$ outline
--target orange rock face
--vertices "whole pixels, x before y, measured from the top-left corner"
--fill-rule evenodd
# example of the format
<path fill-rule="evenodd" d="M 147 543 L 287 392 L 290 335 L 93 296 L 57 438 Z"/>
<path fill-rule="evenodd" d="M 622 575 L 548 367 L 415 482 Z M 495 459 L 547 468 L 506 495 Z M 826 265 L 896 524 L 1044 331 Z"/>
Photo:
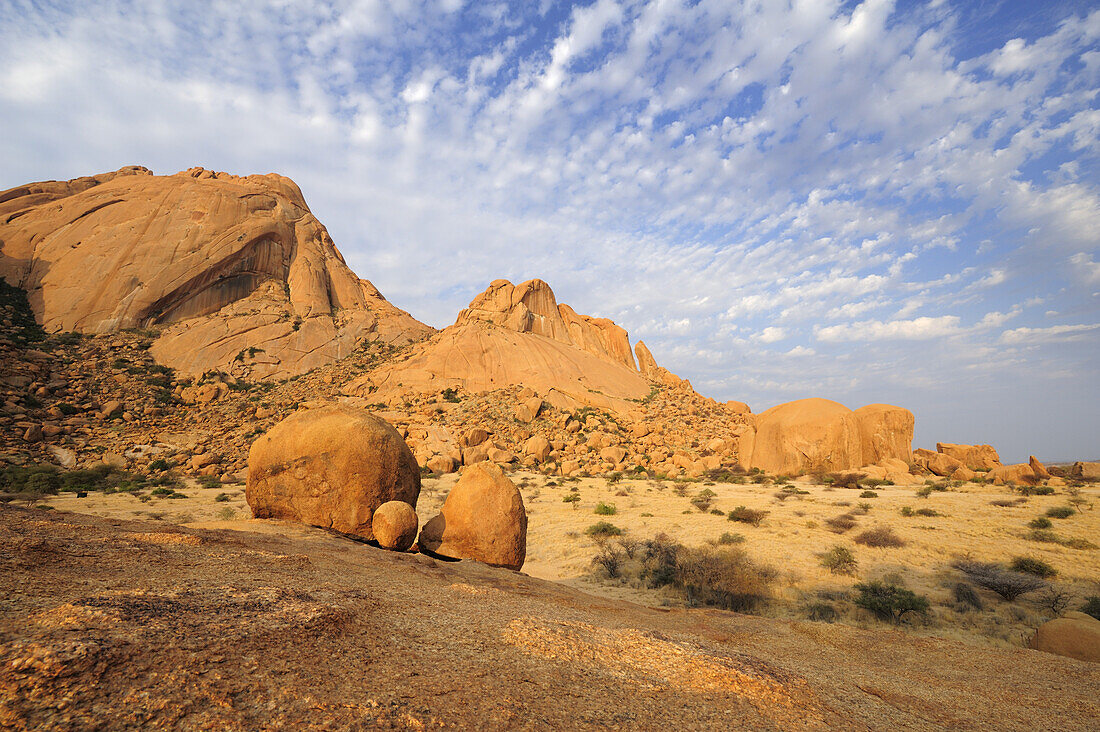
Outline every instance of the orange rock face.
<path fill-rule="evenodd" d="M 1070 612 L 1065 616 L 1048 621 L 1039 627 L 1028 644 L 1033 649 L 1090 662 L 1100 663 L 1100 621 L 1081 612 Z"/>
<path fill-rule="evenodd" d="M 936 447 L 937 451 L 963 463 L 968 469 L 984 471 L 990 470 L 1001 465 L 997 451 L 991 445 L 970 445 L 946 443 L 937 443 Z"/>
<path fill-rule="evenodd" d="M 417 347 L 407 361 L 384 366 L 350 384 L 347 393 L 383 400 L 404 390 L 422 393 L 440 392 L 448 388 L 478 393 L 510 386 L 527 386 L 555 407 L 572 408 L 584 404 L 626 413 L 632 406 L 631 402 L 646 397 L 651 391 L 651 375 L 663 380 L 662 371 L 678 385 L 686 383 L 657 366 L 650 355 L 640 372 L 631 353 L 627 333 L 611 321 L 580 315 L 567 305 L 558 304 L 548 284 L 536 279 L 515 286 L 505 280 L 496 280 L 459 315 L 455 323 Z"/>
<path fill-rule="evenodd" d="M 749 465 L 770 473 L 791 474 L 818 471 L 850 470 L 869 464 L 881 464 L 899 460 L 908 463 L 913 433 L 913 416 L 908 410 L 888 405 L 870 405 L 854 412 L 841 404 L 820 398 L 811 398 L 781 404 L 755 416 L 755 432 Z"/>
<path fill-rule="evenodd" d="M 290 179 L 275 174 L 240 177 L 198 169 L 169 176 L 155 176 L 142 167 L 129 167 L 116 172 L 70 181 L 31 184 L 0 193 L 0 277 L 27 290 L 36 317 L 47 331 L 110 332 L 125 328 L 160 326 L 165 328 L 152 347 L 156 359 L 190 375 L 247 361 L 255 377 L 288 376 L 340 358 L 367 339 L 401 343 L 427 336 L 432 330 L 388 303 L 370 283 L 360 279 L 347 267 L 323 226 L 310 212 L 298 187 Z"/>

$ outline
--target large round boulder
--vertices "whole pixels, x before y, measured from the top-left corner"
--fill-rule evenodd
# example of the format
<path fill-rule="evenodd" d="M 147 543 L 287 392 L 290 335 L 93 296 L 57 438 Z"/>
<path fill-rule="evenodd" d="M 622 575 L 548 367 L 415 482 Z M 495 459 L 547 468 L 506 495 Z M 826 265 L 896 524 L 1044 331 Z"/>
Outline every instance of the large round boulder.
<path fill-rule="evenodd" d="M 255 517 L 293 520 L 373 540 L 372 518 L 377 508 L 388 501 L 402 501 L 415 508 L 421 486 L 420 471 L 414 456 L 398 432 L 388 423 L 365 410 L 343 404 L 295 412 L 254 442 L 250 450 L 246 497 Z"/>
<path fill-rule="evenodd" d="M 1039 627 L 1029 643 L 1031 648 L 1084 661 L 1100 662 L 1100 620 L 1080 612 L 1073 612 L 1047 622 Z"/>
<path fill-rule="evenodd" d="M 372 519 L 372 528 L 375 539 L 382 548 L 403 552 L 409 549 L 416 539 L 419 524 L 416 512 L 409 504 L 403 501 L 388 501 L 380 506 L 375 512 Z"/>
<path fill-rule="evenodd" d="M 523 566 L 526 553 L 527 518 L 520 492 L 495 463 L 479 462 L 465 468 L 459 480 L 448 494 L 440 514 L 426 523 L 420 532 L 419 546 L 422 551 L 453 559 L 473 559 L 492 565 L 518 570 Z"/>
<path fill-rule="evenodd" d="M 937 442 L 936 451 L 961 462 L 969 469 L 977 471 L 986 471 L 991 470 L 1001 465 L 998 453 L 991 445 L 985 444 L 973 445 Z"/>
<path fill-rule="evenodd" d="M 811 398 L 781 404 L 755 416 L 756 433 L 750 466 L 775 474 L 796 474 L 813 471 L 847 470 L 863 465 L 859 425 L 851 410 L 839 403 L 825 399 Z"/>

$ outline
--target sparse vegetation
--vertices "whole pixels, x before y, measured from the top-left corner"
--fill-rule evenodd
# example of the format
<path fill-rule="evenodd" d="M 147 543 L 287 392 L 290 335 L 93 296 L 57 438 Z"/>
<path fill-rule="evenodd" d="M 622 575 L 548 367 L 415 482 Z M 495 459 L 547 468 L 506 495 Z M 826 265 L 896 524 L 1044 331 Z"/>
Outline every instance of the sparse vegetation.
<path fill-rule="evenodd" d="M 855 537 L 854 541 L 859 544 L 871 547 L 882 548 L 897 548 L 905 545 L 905 541 L 898 537 L 890 527 L 886 526 L 876 526 L 876 527 L 866 530 Z"/>
<path fill-rule="evenodd" d="M 597 515 L 607 515 L 605 516 L 615 515 L 617 512 L 615 505 L 600 502 L 595 506 L 594 513 Z"/>
<path fill-rule="evenodd" d="M 590 526 L 585 530 L 585 534 L 594 538 L 605 538 L 615 536 L 619 536 L 623 533 L 622 529 L 606 521 L 601 521 Z"/>
<path fill-rule="evenodd" d="M 857 520 L 853 514 L 849 513 L 846 513 L 824 520 L 825 524 L 830 531 L 840 534 L 852 529 L 857 525 Z"/>
<path fill-rule="evenodd" d="M 715 492 L 707 488 L 705 488 L 691 499 L 691 503 L 700 511 L 705 512 L 710 508 L 714 498 L 716 496 Z"/>
<path fill-rule="evenodd" d="M 858 562 L 851 550 L 842 545 L 836 545 L 829 550 L 819 555 L 820 564 L 834 574 L 847 575 L 854 575 L 858 564 Z"/>
<path fill-rule="evenodd" d="M 1015 557 L 1011 562 L 1010 567 L 1013 571 L 1023 573 L 1030 574 L 1045 579 L 1053 578 L 1057 575 L 1057 571 L 1048 563 L 1040 559 L 1029 557 Z"/>
<path fill-rule="evenodd" d="M 1080 611 L 1093 617 L 1100 620 L 1100 596 L 1089 596 L 1081 607 Z"/>
<path fill-rule="evenodd" d="M 1020 596 L 1046 587 L 1047 583 L 1042 579 L 1032 574 L 1012 570 L 995 563 L 983 562 L 960 558 L 951 565 L 967 576 L 969 580 L 980 587 L 993 591 L 1007 601 L 1012 602 Z"/>
<path fill-rule="evenodd" d="M 746 523 L 756 526 L 760 525 L 768 513 L 767 511 L 756 509 L 750 509 L 744 506 L 738 506 L 727 514 L 728 520 Z"/>
<path fill-rule="evenodd" d="M 1050 518 L 1060 519 L 1064 519 L 1068 518 L 1076 513 L 1075 509 L 1071 506 L 1059 506 L 1050 508 L 1046 512 L 1046 516 Z"/>

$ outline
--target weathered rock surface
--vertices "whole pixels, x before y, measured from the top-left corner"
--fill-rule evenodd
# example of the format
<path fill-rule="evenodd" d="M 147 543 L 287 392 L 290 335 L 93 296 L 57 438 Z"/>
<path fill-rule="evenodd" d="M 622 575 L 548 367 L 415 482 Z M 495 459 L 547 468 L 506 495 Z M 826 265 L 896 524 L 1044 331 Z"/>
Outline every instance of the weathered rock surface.
<path fill-rule="evenodd" d="M 996 467 L 987 473 L 987 477 L 996 485 L 1003 485 L 1008 483 L 1034 485 L 1038 484 L 1041 480 L 1032 465 L 1025 463 L 1004 465 Z"/>
<path fill-rule="evenodd" d="M 46 331 L 113 332 L 129 328 L 160 326 L 164 329 L 151 348 L 158 361 L 193 376 L 212 369 L 248 366 L 255 377 L 286 377 L 341 358 L 369 339 L 401 344 L 427 336 L 432 330 L 387 302 L 370 283 L 354 275 L 292 181 L 274 174 L 239 177 L 196 168 L 172 176 L 156 176 L 137 166 L 66 182 L 33 183 L 0 193 L 0 276 L 28 291 L 35 315 Z M 95 272 L 94 286 L 89 286 L 88 272 Z"/>
<path fill-rule="evenodd" d="M 342 405 L 298 411 L 278 424 L 253 444 L 249 453 L 246 497 L 255 517 L 286 519 L 373 539 L 372 518 L 377 508 L 388 501 L 402 501 L 415 507 L 421 487 L 419 467 L 411 451 L 394 427 L 365 410 Z"/>
<path fill-rule="evenodd" d="M 908 462 L 911 458 L 911 453 L 915 421 L 913 413 L 904 408 L 883 404 L 872 404 L 854 410 L 853 415 L 857 423 L 860 436 L 862 464 L 880 464 L 885 460 L 890 459 Z"/>
<path fill-rule="evenodd" d="M 1040 626 L 1028 645 L 1033 649 L 1090 662 L 1100 663 L 1100 621 L 1082 612 L 1071 612 L 1062 617 L 1051 620 Z"/>
<path fill-rule="evenodd" d="M 755 416 L 755 438 L 750 466 L 775 474 L 797 474 L 802 472 L 847 469 L 863 465 L 861 439 L 858 422 L 850 409 L 839 403 L 819 398 L 812 398 L 781 404 Z"/>
<path fill-rule="evenodd" d="M 440 514 L 426 523 L 420 533 L 419 546 L 423 550 L 446 557 L 460 559 L 474 559 L 495 566 L 518 570 L 523 566 L 526 554 L 527 517 L 519 490 L 503 473 L 498 466 L 490 462 L 480 462 L 466 468 L 446 499 Z"/>
<path fill-rule="evenodd" d="M 943 453 L 920 448 L 913 452 L 913 461 L 919 466 L 938 476 L 947 477 L 952 475 L 960 469 L 966 467 L 962 461 Z"/>
<path fill-rule="evenodd" d="M 396 551 L 406 551 L 412 546 L 416 539 L 419 527 L 418 518 L 414 508 L 404 501 L 388 501 L 377 508 L 372 518 L 372 529 L 375 541 L 384 548 Z"/>
<path fill-rule="evenodd" d="M 1080 478 L 1087 480 L 1100 480 L 1100 462 L 1095 462 L 1080 461 L 1073 463 L 1069 471 L 1071 477 Z"/>
<path fill-rule="evenodd" d="M 990 445 L 972 445 L 945 443 L 937 443 L 936 451 L 959 461 L 969 469 L 979 471 L 987 471 L 1001 465 L 997 451 Z"/>
<path fill-rule="evenodd" d="M 458 316 L 456 323 L 415 347 L 407 360 L 384 366 L 350 384 L 346 393 L 383 400 L 404 393 L 438 393 L 450 388 L 466 393 L 479 393 L 511 386 L 525 386 L 551 405 L 564 408 L 590 405 L 625 413 L 631 410 L 634 402 L 648 396 L 652 387 L 645 373 L 637 370 L 625 331 L 608 320 L 578 315 L 570 307 L 558 304 L 547 283 L 535 279 L 515 286 L 505 280 L 496 280 Z M 524 421 L 530 421 L 530 407 L 522 404 L 516 414 Z"/>

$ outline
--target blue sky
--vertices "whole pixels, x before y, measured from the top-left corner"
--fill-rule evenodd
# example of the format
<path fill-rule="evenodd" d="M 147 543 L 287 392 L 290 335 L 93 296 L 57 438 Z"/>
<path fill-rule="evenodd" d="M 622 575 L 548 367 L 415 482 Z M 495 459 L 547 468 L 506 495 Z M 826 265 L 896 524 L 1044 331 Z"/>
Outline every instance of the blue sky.
<path fill-rule="evenodd" d="M 440 327 L 493 279 L 542 277 L 578 311 L 612 318 L 649 344 L 657 358 L 709 396 L 747 400 L 757 412 L 788 399 L 823 395 L 854 407 L 873 402 L 899 403 L 917 414 L 917 446 L 943 441 L 993 443 L 1006 459 L 1100 457 L 1100 12 L 1089 2 L 920 2 L 797 0 L 790 2 L 465 2 L 461 0 L 188 2 L 101 0 L 67 3 L 8 1 L 0 11 L 0 188 L 141 164 L 166 174 L 197 165 L 241 174 L 274 171 L 294 177 L 354 269 L 401 307 Z"/>

